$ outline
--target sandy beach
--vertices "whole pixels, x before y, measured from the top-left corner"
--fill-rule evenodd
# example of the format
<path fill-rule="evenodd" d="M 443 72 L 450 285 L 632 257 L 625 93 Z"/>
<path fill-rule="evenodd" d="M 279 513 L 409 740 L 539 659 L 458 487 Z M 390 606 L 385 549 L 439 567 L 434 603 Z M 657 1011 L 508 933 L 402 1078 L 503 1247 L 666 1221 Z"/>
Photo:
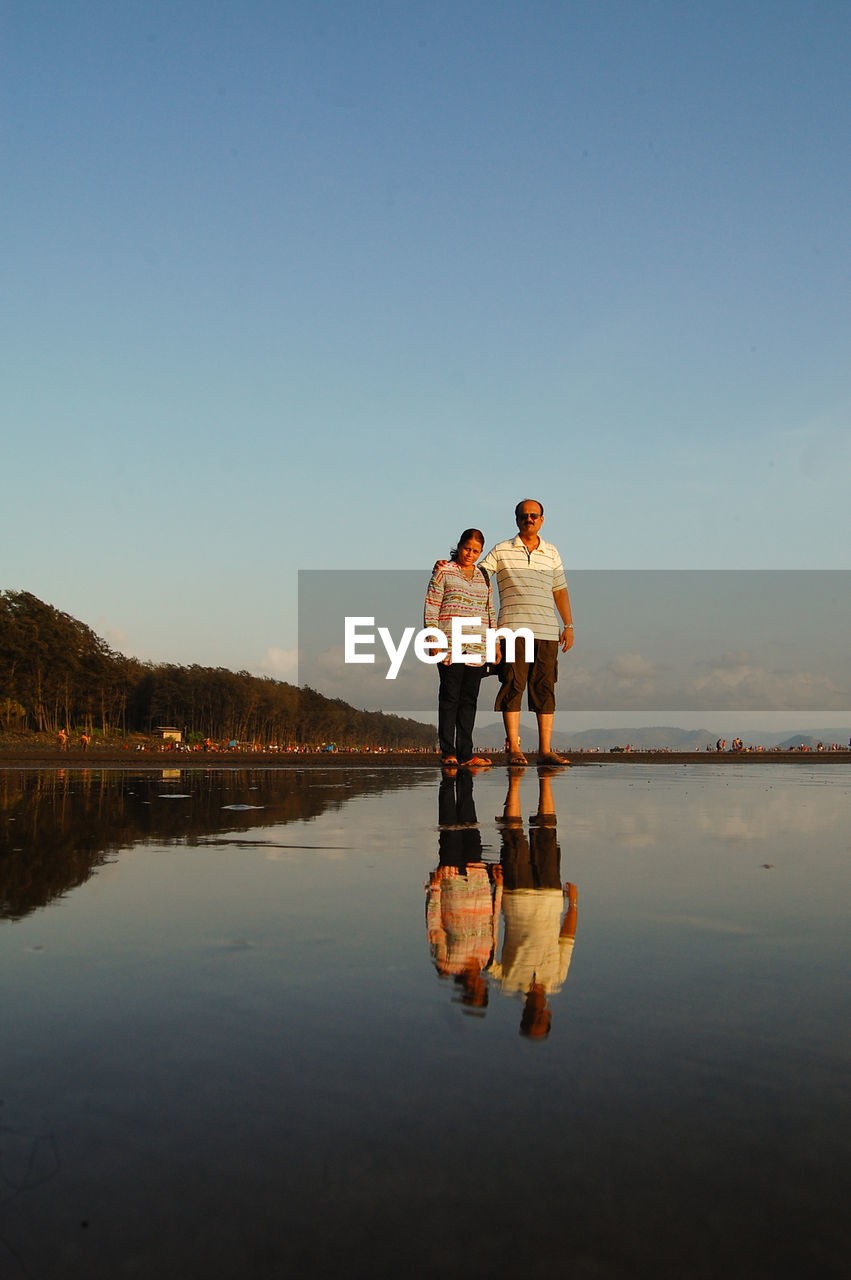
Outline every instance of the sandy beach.
<path fill-rule="evenodd" d="M 299 752 L 227 750 L 215 751 L 177 751 L 155 747 L 143 749 L 112 744 L 92 745 L 85 750 L 75 744 L 63 750 L 40 743 L 0 743 L 0 769 L 227 769 L 239 767 L 282 769 L 377 767 L 409 768 L 440 767 L 439 752 L 325 751 Z M 814 765 L 847 764 L 851 759 L 851 751 L 762 751 L 722 752 L 648 751 L 566 751 L 562 753 L 572 766 L 588 766 L 608 764 L 715 765 L 803 764 Z M 490 752 L 494 768 L 507 766 L 507 757 L 504 752 Z M 535 767 L 536 755 L 531 751 L 527 757 L 530 767 Z"/>

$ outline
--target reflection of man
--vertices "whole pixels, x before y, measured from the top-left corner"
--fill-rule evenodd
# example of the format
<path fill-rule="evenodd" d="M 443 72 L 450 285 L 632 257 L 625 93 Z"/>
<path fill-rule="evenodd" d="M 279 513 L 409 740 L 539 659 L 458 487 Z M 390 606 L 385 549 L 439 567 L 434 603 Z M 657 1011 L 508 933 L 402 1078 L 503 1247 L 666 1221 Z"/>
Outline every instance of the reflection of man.
<path fill-rule="evenodd" d="M 504 664 L 495 709 L 502 711 L 508 746 L 509 765 L 527 764 L 520 747 L 519 726 L 523 692 L 528 688 L 528 708 L 536 714 L 539 740 L 539 763 L 566 765 L 567 760 L 553 752 L 551 744 L 554 713 L 558 647 L 564 652 L 572 647 L 574 638 L 570 601 L 561 558 L 555 546 L 539 537 L 543 519 L 543 505 L 536 500 L 526 499 L 514 509 L 519 535 L 492 547 L 479 566 L 496 579 L 499 596 L 498 627 L 529 628 L 534 636 L 534 659 L 527 663 L 522 639 L 516 646 L 514 662 Z M 559 630 L 554 616 L 553 603 L 563 624 Z"/>
<path fill-rule="evenodd" d="M 577 917 L 577 892 L 574 884 L 560 882 L 560 851 L 556 837 L 556 824 L 549 775 L 540 776 L 538 812 L 530 818 L 530 831 L 527 839 L 520 811 L 519 774 L 511 774 L 503 817 L 501 862 L 503 885 L 501 905 L 504 925 L 503 945 L 499 961 L 491 966 L 491 975 L 499 982 L 501 993 L 525 998 L 519 1033 L 533 1039 L 548 1036 L 552 1018 L 546 997 L 560 991 L 567 975 L 572 956 Z M 568 906 L 562 919 L 565 900 Z"/>
<path fill-rule="evenodd" d="M 501 891 L 499 869 L 483 862 L 481 833 L 478 827 L 472 793 L 473 781 L 469 771 L 456 771 L 444 775 L 439 792 L 440 860 L 427 885 L 426 914 L 427 932 L 432 958 L 439 976 L 444 979 L 452 977 L 461 1003 L 469 1013 L 483 1012 L 488 1002 L 488 988 L 485 972 L 493 957 L 496 945 Z"/>

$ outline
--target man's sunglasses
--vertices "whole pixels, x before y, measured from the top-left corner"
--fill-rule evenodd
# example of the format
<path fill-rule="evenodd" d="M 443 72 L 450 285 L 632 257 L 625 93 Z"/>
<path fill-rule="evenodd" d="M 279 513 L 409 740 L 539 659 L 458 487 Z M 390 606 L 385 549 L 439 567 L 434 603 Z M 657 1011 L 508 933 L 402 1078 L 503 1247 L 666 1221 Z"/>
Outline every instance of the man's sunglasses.
<path fill-rule="evenodd" d="M 536 521 L 542 518 L 541 514 L 524 513 L 520 513 L 518 519 L 522 521 L 529 520 Z"/>

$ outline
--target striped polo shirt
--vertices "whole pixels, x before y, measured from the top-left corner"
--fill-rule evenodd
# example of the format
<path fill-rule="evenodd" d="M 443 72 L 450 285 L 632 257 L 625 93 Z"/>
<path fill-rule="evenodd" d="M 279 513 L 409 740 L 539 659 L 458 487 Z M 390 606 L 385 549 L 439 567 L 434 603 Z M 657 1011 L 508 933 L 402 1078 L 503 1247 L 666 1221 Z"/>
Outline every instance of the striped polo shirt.
<path fill-rule="evenodd" d="M 553 592 L 566 588 L 566 580 L 560 555 L 554 545 L 541 539 L 537 548 L 529 553 L 519 534 L 513 539 L 496 544 L 478 564 L 495 579 L 499 595 L 498 626 L 514 629 L 524 626 L 531 629 L 536 640 L 558 640 L 562 629 L 554 605 Z"/>

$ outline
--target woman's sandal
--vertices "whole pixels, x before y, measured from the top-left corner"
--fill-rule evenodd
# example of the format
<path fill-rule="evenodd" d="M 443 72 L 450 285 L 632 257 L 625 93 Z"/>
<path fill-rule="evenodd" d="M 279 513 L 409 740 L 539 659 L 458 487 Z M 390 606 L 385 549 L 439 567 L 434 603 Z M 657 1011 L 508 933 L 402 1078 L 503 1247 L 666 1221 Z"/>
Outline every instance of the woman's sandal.
<path fill-rule="evenodd" d="M 512 753 L 509 754 L 507 763 L 509 767 L 525 767 L 528 763 L 526 757 L 521 753 Z"/>
<path fill-rule="evenodd" d="M 459 767 L 490 767 L 492 764 L 492 760 L 486 757 L 475 755 L 468 760 L 460 762 Z"/>

